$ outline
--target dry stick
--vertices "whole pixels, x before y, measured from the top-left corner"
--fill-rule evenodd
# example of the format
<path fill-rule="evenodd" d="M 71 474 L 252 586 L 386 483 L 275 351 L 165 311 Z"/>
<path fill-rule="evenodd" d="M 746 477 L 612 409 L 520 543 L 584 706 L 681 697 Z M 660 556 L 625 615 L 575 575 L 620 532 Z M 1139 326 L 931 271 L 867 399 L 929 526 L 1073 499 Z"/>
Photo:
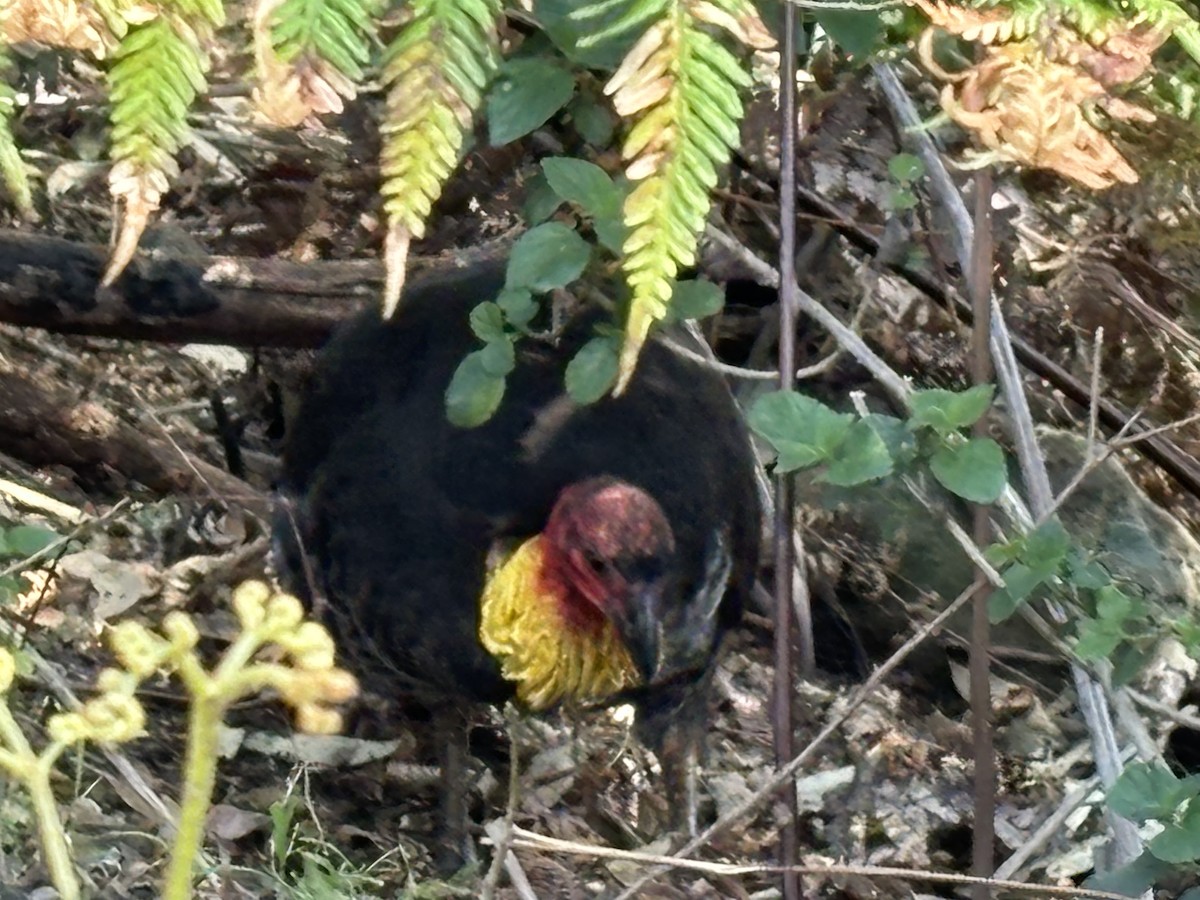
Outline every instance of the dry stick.
<path fill-rule="evenodd" d="M 801 669 L 806 676 L 813 668 L 813 647 L 811 610 L 798 610 L 798 620 L 793 615 L 794 544 L 795 513 L 793 496 L 794 484 L 790 473 L 775 472 L 774 558 L 775 562 L 775 605 L 773 718 L 775 766 L 781 767 L 792 758 L 794 737 L 792 722 L 793 687 L 792 640 L 798 631 L 801 642 Z M 780 127 L 780 178 L 781 182 L 779 263 L 781 278 L 780 303 L 780 337 L 778 349 L 779 386 L 784 392 L 794 388 L 797 305 L 795 183 L 797 122 L 796 115 L 796 14 L 794 6 L 785 3 L 783 13 L 781 60 Z M 779 794 L 788 816 L 781 830 L 779 853 L 783 900 L 801 900 L 801 884 L 794 867 L 798 860 L 797 834 L 799 810 L 794 782 L 785 781 Z"/>
<path fill-rule="evenodd" d="M 842 711 L 826 724 L 804 749 L 786 765 L 776 771 L 768 781 L 752 794 L 719 818 L 699 835 L 691 840 L 664 863 L 642 876 L 618 896 L 616 900 L 633 900 L 648 883 L 669 870 L 684 858 L 710 843 L 714 838 L 731 826 L 757 811 L 786 784 L 790 783 L 801 768 L 810 762 L 823 745 L 871 695 L 878 686 L 925 640 L 939 628 L 973 596 L 977 588 L 974 584 L 966 589 L 940 613 L 918 630 L 890 657 L 879 666 L 858 689 Z"/>
<path fill-rule="evenodd" d="M 893 392 L 899 402 L 905 403 L 910 390 L 905 382 L 868 348 L 858 335 L 800 291 L 800 302 L 803 309 L 811 314 L 869 370 L 876 378 Z M 736 254 L 763 282 L 778 285 L 778 274 L 739 243 L 718 229 L 710 226 L 708 233 L 711 238 Z M 979 549 L 953 518 L 947 517 L 945 523 L 952 536 L 972 561 L 993 585 L 1002 585 L 1002 580 L 983 557 Z M 1045 522 L 1082 482 L 1088 472 L 1107 457 L 1104 453 L 1084 467 L 1034 525 Z M 1069 655 L 1069 650 L 1032 609 L 1022 606 L 1022 612 L 1052 645 Z M 1129 419 L 1119 434 L 1110 442 L 1107 453 L 1114 452 L 1117 448 L 1150 437 L 1150 433 L 1140 433 L 1127 438 L 1123 433 L 1134 426 L 1135 420 Z M 910 492 L 929 505 L 927 500 L 916 485 L 906 480 Z M 1181 426 L 1178 422 L 1155 429 L 1154 433 Z M 1186 423 L 1192 418 L 1200 418 L 1199 414 L 1181 421 Z M 623 897 L 633 896 L 627 892 Z"/>
<path fill-rule="evenodd" d="M 74 527 L 90 519 L 89 515 L 74 507 L 20 484 L 4 479 L 0 479 L 0 493 L 18 505 L 33 509 L 66 522 Z"/>
<path fill-rule="evenodd" d="M 995 871 L 995 878 L 1000 879 L 1016 878 L 1021 869 L 1052 839 L 1061 836 L 1065 824 L 1071 814 L 1101 788 L 1099 776 L 1092 776 L 1064 797 L 1054 812 L 1043 821 Z M 1132 758 L 1131 752 L 1126 756 Z"/>
<path fill-rule="evenodd" d="M 508 875 L 510 883 L 520 900 L 540 900 L 514 853 L 506 852 L 502 855 L 504 868 Z M 485 832 L 494 845 L 498 847 L 504 841 L 509 847 L 514 846 L 512 830 L 506 830 L 502 820 L 494 819 L 485 826 Z"/>
<path fill-rule="evenodd" d="M 976 575 L 977 592 L 973 600 L 972 629 L 969 657 L 974 765 L 974 808 L 972 870 L 976 877 L 987 878 L 993 874 L 994 864 L 996 789 L 996 771 L 990 687 L 990 622 L 988 616 L 988 602 L 992 593 L 992 585 L 982 571 Z M 993 250 L 991 214 L 993 187 L 990 170 L 984 169 L 976 177 L 975 228 L 967 287 L 975 313 L 971 338 L 972 380 L 977 387 L 990 384 L 992 376 L 988 347 L 990 335 L 988 309 L 992 289 Z M 976 503 L 973 507 L 975 545 L 982 550 L 992 543 L 991 511 L 988 505 Z M 972 426 L 975 439 L 985 439 L 989 433 L 986 417 L 982 417 Z M 988 900 L 992 893 L 986 884 L 975 886 L 975 900 Z"/>
<path fill-rule="evenodd" d="M 991 297 L 992 353 L 1017 435 L 1016 445 L 1018 458 L 1034 516 L 1040 518 L 1053 507 L 1054 499 L 1044 460 L 1036 440 L 1032 416 L 1023 388 L 1006 325 L 996 299 Z M 911 137 L 929 175 L 933 192 L 953 223 L 953 236 L 960 263 L 965 270 L 969 267 L 973 228 L 960 195 L 948 175 L 937 150 L 928 134 L 920 130 L 920 120 L 915 108 L 892 68 L 885 64 L 876 64 L 873 69 L 903 131 Z M 1120 750 L 1116 740 L 1111 715 L 1101 684 L 1073 659 L 1071 669 L 1078 696 L 1080 709 L 1092 738 L 1097 769 L 1106 787 L 1115 782 L 1120 770 Z M 1136 859 L 1142 852 L 1142 842 L 1133 823 L 1107 809 L 1106 813 L 1116 849 L 1114 865 L 1118 866 Z M 1060 624 L 1066 617 L 1051 601 L 1047 606 Z M 1012 508 L 1019 511 L 1024 506 L 1015 497 Z"/>
<path fill-rule="evenodd" d="M 802 865 L 793 868 L 798 874 L 805 874 L 930 881 L 943 884 L 974 885 L 982 883 L 992 887 L 1024 893 L 1034 893 L 1039 897 L 1094 898 L 1098 900 L 1131 900 L 1127 895 L 1081 888 L 1038 885 L 1014 881 L 984 880 L 958 874 L 880 866 Z M 514 829 L 514 844 L 519 847 L 545 850 L 597 859 L 623 860 L 650 865 L 664 865 L 707 874 L 730 876 L 749 874 L 775 874 L 780 872 L 780 866 L 683 860 L 668 856 L 589 845 L 542 835 L 518 827 Z"/>
<path fill-rule="evenodd" d="M 481 900 L 493 900 L 501 871 L 507 869 L 512 879 L 512 862 L 520 872 L 520 864 L 510 852 L 513 824 L 520 794 L 519 757 L 518 737 L 515 716 L 510 706 L 506 718 L 510 742 L 509 779 L 505 816 L 487 824 L 485 831 L 493 841 L 494 857 L 481 889 Z"/>

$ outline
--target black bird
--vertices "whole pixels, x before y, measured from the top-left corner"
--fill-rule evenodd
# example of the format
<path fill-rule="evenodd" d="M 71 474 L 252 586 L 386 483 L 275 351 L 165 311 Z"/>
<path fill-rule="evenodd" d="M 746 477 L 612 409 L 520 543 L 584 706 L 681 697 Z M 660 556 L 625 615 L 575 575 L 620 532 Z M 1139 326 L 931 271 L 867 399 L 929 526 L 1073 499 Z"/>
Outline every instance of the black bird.
<path fill-rule="evenodd" d="M 461 851 L 466 816 L 461 784 L 463 710 L 475 703 L 502 703 L 512 697 L 534 712 L 565 704 L 634 699 L 640 737 L 660 752 L 677 793 L 686 752 L 699 746 L 704 726 L 708 683 L 722 636 L 738 620 L 754 579 L 761 521 L 749 434 L 720 376 L 654 342 L 648 343 L 627 392 L 581 407 L 564 393 L 564 367 L 589 337 L 597 315 L 579 317 L 553 339 L 523 339 L 501 405 L 492 419 L 475 429 L 456 428 L 446 419 L 445 392 L 457 365 L 478 344 L 468 325 L 468 311 L 504 288 L 504 265 L 490 263 L 411 287 L 389 323 L 372 311 L 350 322 L 325 347 L 286 443 L 282 491 L 291 500 L 278 531 L 283 580 L 304 596 L 313 585 L 350 660 L 373 690 L 416 694 L 445 722 L 458 718 L 457 737 L 443 736 L 443 821 Z"/>

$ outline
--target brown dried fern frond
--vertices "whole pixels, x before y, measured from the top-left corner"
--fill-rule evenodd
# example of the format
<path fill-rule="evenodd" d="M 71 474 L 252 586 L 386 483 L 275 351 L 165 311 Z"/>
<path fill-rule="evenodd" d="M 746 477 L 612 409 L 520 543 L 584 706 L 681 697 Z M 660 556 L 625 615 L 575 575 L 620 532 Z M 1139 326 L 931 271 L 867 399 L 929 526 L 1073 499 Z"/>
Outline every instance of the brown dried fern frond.
<path fill-rule="evenodd" d="M 1089 106 L 1100 106 L 1113 118 L 1153 120 L 1152 114 L 1109 95 L 1105 86 L 1080 69 L 1047 59 L 1034 44 L 1027 42 L 987 48 L 982 60 L 942 88 L 941 106 L 953 120 L 974 134 L 986 151 L 974 157 L 975 166 L 1001 160 L 1051 170 L 1094 189 L 1104 189 L 1117 182 L 1134 183 L 1138 174 L 1103 132 L 1090 122 L 1085 112 Z M 922 59 L 929 54 L 929 40 L 922 40 Z"/>
<path fill-rule="evenodd" d="M 254 7 L 252 33 L 259 80 L 252 93 L 257 111 L 266 120 L 281 127 L 289 128 L 304 124 L 314 126 L 319 124 L 317 117 L 329 113 L 337 114 L 343 111 L 343 98 L 352 99 L 357 95 L 354 83 L 334 67 L 321 59 L 306 59 L 294 64 L 280 59 L 272 40 L 272 29 L 276 11 L 284 0 L 259 0 Z"/>
<path fill-rule="evenodd" d="M 995 10 L 978 11 L 953 7 L 930 0 L 911 0 L 929 14 L 936 15 L 936 25 L 961 36 L 973 35 L 984 42 L 982 57 L 972 66 L 960 72 L 947 72 L 933 59 L 933 26 L 923 34 L 918 44 L 918 55 L 924 66 L 936 77 L 946 82 L 940 94 L 941 105 L 951 119 L 974 134 L 985 151 L 973 154 L 972 166 L 1004 161 L 1048 169 L 1096 190 L 1137 181 L 1137 173 L 1108 137 L 1094 122 L 1093 110 L 1103 110 L 1111 119 L 1153 122 L 1153 114 L 1110 93 L 1110 88 L 1141 77 L 1149 68 L 1153 53 L 1167 37 L 1165 31 L 1141 23 L 1123 22 L 1123 28 L 1092 29 L 1086 39 L 1074 30 L 1047 24 L 1021 41 L 1010 38 L 1021 32 L 994 18 Z"/>
<path fill-rule="evenodd" d="M 112 37 L 102 17 L 92 5 L 71 0 L 15 0 L 0 5 L 0 40 L 7 45 L 30 43 L 89 52 L 103 58 L 112 43 Z"/>
<path fill-rule="evenodd" d="M 1001 7 L 979 9 L 956 5 L 938 0 L 907 0 L 912 5 L 919 9 L 933 25 L 968 41 L 975 41 L 988 46 L 1028 38 L 1037 28 L 1041 18 L 1016 14 L 1011 10 Z"/>

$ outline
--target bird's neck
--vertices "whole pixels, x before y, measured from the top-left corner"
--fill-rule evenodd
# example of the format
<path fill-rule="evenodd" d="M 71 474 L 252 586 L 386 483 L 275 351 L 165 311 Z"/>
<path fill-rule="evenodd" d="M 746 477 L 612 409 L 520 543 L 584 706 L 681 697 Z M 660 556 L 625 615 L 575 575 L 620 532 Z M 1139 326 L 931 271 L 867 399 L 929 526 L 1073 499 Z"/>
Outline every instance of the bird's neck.
<path fill-rule="evenodd" d="M 539 536 L 527 540 L 507 559 L 489 573 L 482 593 L 479 635 L 482 646 L 500 662 L 502 677 L 514 683 L 518 701 L 537 712 L 567 700 L 585 701 L 600 700 L 639 682 L 636 670 L 613 625 L 602 617 L 584 624 L 570 604 L 576 599 L 565 595 L 561 578 L 549 577 L 544 540 Z"/>

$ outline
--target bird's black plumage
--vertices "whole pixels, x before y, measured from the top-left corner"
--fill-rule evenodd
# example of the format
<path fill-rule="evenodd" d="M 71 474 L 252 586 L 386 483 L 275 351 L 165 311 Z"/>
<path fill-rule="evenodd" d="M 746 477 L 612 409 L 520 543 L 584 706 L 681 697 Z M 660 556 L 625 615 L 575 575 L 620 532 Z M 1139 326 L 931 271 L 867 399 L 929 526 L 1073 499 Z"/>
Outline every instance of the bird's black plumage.
<path fill-rule="evenodd" d="M 673 531 L 675 551 L 662 624 L 671 687 L 646 689 L 641 705 L 651 713 L 675 705 L 674 692 L 709 668 L 722 632 L 738 619 L 757 561 L 760 520 L 748 434 L 721 377 L 653 342 L 648 344 L 625 394 L 580 407 L 567 398 L 563 385 L 564 367 L 592 333 L 588 321 L 567 327 L 557 341 L 522 340 L 502 403 L 493 418 L 476 429 L 457 428 L 446 419 L 445 392 L 457 364 L 479 344 L 468 326 L 468 312 L 503 288 L 504 265 L 494 264 L 409 288 L 394 319 L 384 324 L 374 312 L 358 318 L 337 334 L 323 352 L 285 449 L 284 490 L 295 498 L 295 529 L 285 529 L 285 548 L 292 533 L 300 534 L 318 586 L 330 605 L 344 649 L 375 659 L 368 687 L 382 689 L 375 673 L 395 673 L 397 684 L 439 700 L 501 702 L 513 691 L 478 638 L 479 608 L 489 554 L 496 542 L 539 534 L 562 489 L 595 476 L 610 476 L 641 488 L 659 503 Z M 720 560 L 733 563 L 724 598 L 711 618 L 695 612 L 725 585 Z M 302 586 L 294 545 L 282 555 L 293 585 Z"/>

